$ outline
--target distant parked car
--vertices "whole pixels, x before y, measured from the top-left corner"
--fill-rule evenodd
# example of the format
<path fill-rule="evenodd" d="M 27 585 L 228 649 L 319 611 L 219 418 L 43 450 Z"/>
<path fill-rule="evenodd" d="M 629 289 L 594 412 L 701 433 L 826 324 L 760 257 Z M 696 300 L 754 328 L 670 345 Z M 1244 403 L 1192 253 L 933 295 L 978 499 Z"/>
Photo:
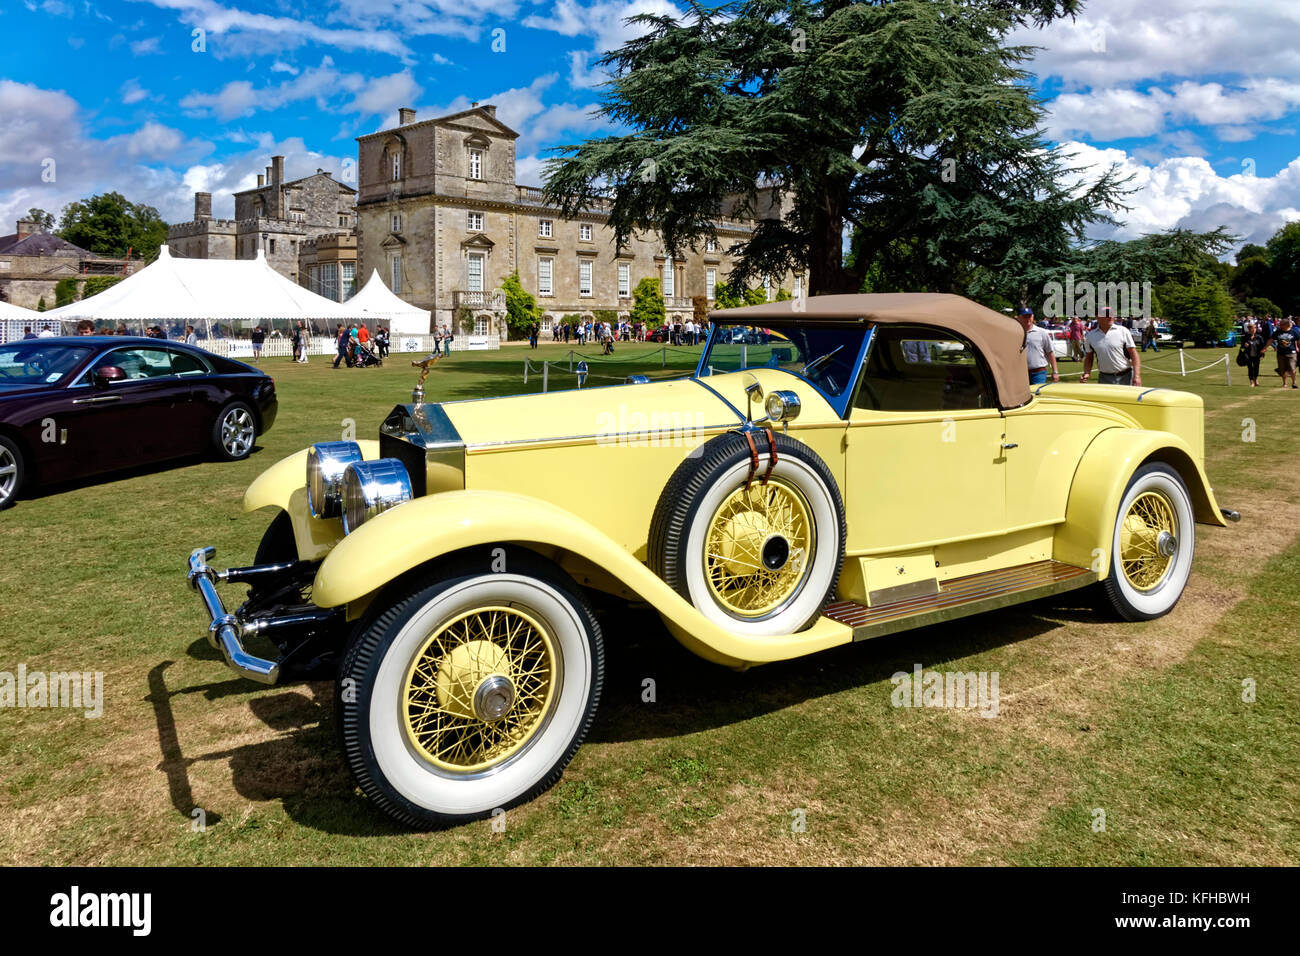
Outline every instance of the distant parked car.
<path fill-rule="evenodd" d="M 256 437 L 271 428 L 278 405 L 273 379 L 253 367 L 182 344 L 144 337 L 82 336 L 31 339 L 0 345 L 0 508 L 7 507 L 24 488 L 212 451 L 221 460 L 241 460 L 251 453 Z"/>

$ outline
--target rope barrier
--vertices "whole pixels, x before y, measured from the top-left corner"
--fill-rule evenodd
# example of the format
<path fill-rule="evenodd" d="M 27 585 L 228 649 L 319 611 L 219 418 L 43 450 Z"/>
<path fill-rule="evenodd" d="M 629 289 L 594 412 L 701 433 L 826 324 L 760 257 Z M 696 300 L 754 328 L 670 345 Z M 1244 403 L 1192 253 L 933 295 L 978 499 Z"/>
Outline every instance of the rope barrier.
<path fill-rule="evenodd" d="M 1229 356 L 1225 354 L 1213 362 L 1188 369 L 1182 348 L 1178 352 L 1180 366 L 1179 370 L 1161 368 L 1149 363 L 1143 363 L 1142 368 L 1143 372 L 1157 372 L 1185 377 L 1190 372 L 1197 372 L 1218 367 L 1221 363 L 1224 367 L 1227 384 L 1231 386 L 1231 364 L 1229 360 Z"/>

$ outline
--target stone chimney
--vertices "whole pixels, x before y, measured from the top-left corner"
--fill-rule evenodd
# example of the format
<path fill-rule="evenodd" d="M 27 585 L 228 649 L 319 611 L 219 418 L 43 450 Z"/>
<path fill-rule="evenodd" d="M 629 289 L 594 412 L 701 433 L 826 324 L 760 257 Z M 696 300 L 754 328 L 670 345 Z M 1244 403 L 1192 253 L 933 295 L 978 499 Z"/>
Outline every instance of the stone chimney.
<path fill-rule="evenodd" d="M 34 220 L 21 219 L 17 221 L 17 238 L 20 240 L 31 235 L 39 234 L 42 231 Z"/>
<path fill-rule="evenodd" d="M 272 174 L 271 183 L 278 186 L 284 182 L 284 156 L 273 156 L 271 170 Z"/>
<path fill-rule="evenodd" d="M 399 125 L 404 126 L 412 124 L 415 120 L 416 114 L 416 110 L 412 108 L 399 108 Z"/>
<path fill-rule="evenodd" d="M 494 104 L 484 104 L 482 107 L 482 111 L 495 119 L 496 112 L 496 108 Z"/>
<path fill-rule="evenodd" d="M 194 219 L 198 221 L 212 220 L 212 194 L 207 192 L 196 192 L 194 196 Z"/>
<path fill-rule="evenodd" d="M 265 180 L 268 184 L 272 182 L 272 169 L 270 165 L 265 168 Z"/>
<path fill-rule="evenodd" d="M 265 184 L 265 174 L 258 174 L 257 179 L 257 186 L 262 188 Z"/>

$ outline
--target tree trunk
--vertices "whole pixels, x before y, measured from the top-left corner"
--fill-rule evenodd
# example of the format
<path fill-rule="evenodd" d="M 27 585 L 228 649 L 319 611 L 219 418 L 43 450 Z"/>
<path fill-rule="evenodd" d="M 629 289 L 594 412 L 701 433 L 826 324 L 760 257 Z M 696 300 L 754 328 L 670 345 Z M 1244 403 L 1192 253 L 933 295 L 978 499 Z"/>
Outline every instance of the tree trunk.
<path fill-rule="evenodd" d="M 834 194 L 829 192 L 814 199 L 814 209 L 809 250 L 809 295 L 855 293 L 859 291 L 860 279 L 848 273 L 843 264 L 843 255 L 844 193 Z"/>

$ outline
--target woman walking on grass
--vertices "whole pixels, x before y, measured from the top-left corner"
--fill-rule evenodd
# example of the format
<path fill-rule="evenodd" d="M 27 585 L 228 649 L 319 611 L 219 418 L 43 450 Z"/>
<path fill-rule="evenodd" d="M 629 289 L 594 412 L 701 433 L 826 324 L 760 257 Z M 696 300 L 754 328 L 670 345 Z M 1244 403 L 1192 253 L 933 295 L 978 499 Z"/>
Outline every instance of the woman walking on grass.
<path fill-rule="evenodd" d="M 1251 387 L 1258 387 L 1258 379 L 1261 358 L 1269 345 L 1257 322 L 1248 319 L 1243 328 L 1242 350 L 1246 358 L 1246 366 Z"/>

